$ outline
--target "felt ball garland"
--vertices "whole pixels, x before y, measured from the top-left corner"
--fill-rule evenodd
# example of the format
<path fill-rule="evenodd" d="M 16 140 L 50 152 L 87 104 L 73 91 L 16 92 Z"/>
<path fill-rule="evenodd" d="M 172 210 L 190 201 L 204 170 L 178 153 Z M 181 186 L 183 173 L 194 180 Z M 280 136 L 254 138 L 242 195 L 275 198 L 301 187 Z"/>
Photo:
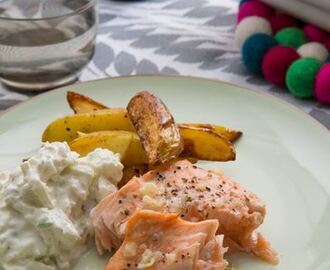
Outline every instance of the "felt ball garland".
<path fill-rule="evenodd" d="M 261 17 L 256 16 L 252 16 L 244 19 L 237 27 L 235 33 L 235 42 L 238 47 L 241 48 L 245 41 L 251 36 L 256 33 L 264 33 L 270 35 L 272 34 L 272 29 L 270 23 L 265 19 Z"/>
<path fill-rule="evenodd" d="M 324 44 L 328 51 L 330 51 L 330 37 L 326 39 L 324 43 Z"/>
<path fill-rule="evenodd" d="M 293 63 L 289 68 L 286 74 L 286 83 L 290 92 L 296 97 L 301 98 L 312 98 L 314 94 L 314 87 L 316 76 L 322 65 L 322 62 L 319 60 L 311 58 L 301 58 Z"/>
<path fill-rule="evenodd" d="M 320 61 L 325 62 L 327 59 L 329 55 L 327 48 L 322 44 L 318 42 L 309 42 L 299 47 L 297 51 L 300 56 L 306 58 L 308 57 L 320 60 Z"/>
<path fill-rule="evenodd" d="M 310 24 L 306 24 L 304 28 L 304 32 L 309 40 L 312 41 L 318 42 L 322 43 L 325 42 L 328 37 L 329 36 L 327 32 L 323 30 L 316 26 Z"/>
<path fill-rule="evenodd" d="M 304 32 L 300 29 L 295 27 L 291 27 L 283 29 L 282 30 L 277 33 L 276 32 L 275 38 L 278 42 L 279 44 L 296 48 L 300 47 L 302 45 L 307 42 L 307 39 Z"/>
<path fill-rule="evenodd" d="M 330 104 L 330 34 L 316 26 L 302 22 L 286 14 L 275 11 L 265 4 L 256 0 L 241 0 L 237 17 L 237 26 L 235 34 L 235 39 L 237 46 L 241 49 L 242 57 L 242 61 L 248 71 L 256 75 L 263 76 L 268 81 L 275 85 L 288 88 L 289 92 L 298 98 L 312 98 L 314 97 L 323 103 Z"/>
<path fill-rule="evenodd" d="M 269 7 L 261 2 L 254 0 L 253 1 L 249 1 L 242 4 L 239 11 L 237 18 L 237 21 L 238 23 L 245 18 L 251 16 L 256 16 L 263 17 L 269 20 L 271 17 L 273 13 L 273 10 Z"/>
<path fill-rule="evenodd" d="M 242 56 L 243 62 L 248 70 L 252 73 L 256 75 L 262 75 L 262 66 L 263 58 L 267 51 L 271 48 L 277 45 L 276 40 L 272 36 L 265 34 L 261 33 L 257 33 L 248 38 L 244 44 L 242 50 Z"/>
<path fill-rule="evenodd" d="M 326 63 L 328 64 L 323 65 L 320 70 L 316 79 L 315 91 L 314 93 L 317 99 L 322 102 L 328 104 L 330 104 L 330 63 Z"/>
<path fill-rule="evenodd" d="M 253 0 L 241 0 L 239 4 L 239 7 L 241 7 L 244 3 L 252 1 Z"/>
<path fill-rule="evenodd" d="M 288 69 L 292 63 L 296 60 L 300 58 L 299 54 L 293 48 L 285 46 L 275 46 L 269 50 L 266 54 L 263 59 L 262 68 L 263 74 L 267 81 L 279 86 L 283 87 L 285 86 L 286 74 Z"/>
<path fill-rule="evenodd" d="M 279 31 L 286 28 L 291 27 L 299 27 L 299 21 L 292 17 L 288 15 L 282 13 L 278 13 L 271 17 L 270 21 L 270 25 L 271 23 L 273 33 L 275 34 Z"/>

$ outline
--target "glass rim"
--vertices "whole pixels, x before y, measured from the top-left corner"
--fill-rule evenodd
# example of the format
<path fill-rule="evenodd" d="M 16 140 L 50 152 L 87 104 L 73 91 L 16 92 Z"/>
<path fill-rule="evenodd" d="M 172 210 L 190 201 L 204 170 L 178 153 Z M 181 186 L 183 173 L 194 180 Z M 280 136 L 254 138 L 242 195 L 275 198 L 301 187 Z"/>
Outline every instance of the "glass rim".
<path fill-rule="evenodd" d="M 1 20 L 6 21 L 20 21 L 22 22 L 27 21 L 25 22 L 34 21 L 41 21 L 54 20 L 56 19 L 68 17 L 79 14 L 85 11 L 91 7 L 95 5 L 95 3 L 99 0 L 89 0 L 88 3 L 87 3 L 76 9 L 71 12 L 67 13 L 61 15 L 53 16 L 38 18 L 20 18 L 8 17 L 4 17 L 0 15 L 0 22 Z"/>

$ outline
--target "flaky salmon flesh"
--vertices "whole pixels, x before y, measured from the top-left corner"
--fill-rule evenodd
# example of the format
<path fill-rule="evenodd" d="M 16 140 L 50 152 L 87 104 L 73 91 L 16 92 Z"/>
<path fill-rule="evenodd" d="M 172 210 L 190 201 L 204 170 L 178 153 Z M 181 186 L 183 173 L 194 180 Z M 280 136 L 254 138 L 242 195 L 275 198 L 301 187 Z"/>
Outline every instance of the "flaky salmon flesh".
<path fill-rule="evenodd" d="M 180 270 L 184 269 L 199 270 L 224 270 L 228 264 L 223 257 L 226 250 L 222 247 L 223 236 L 219 235 L 215 236 L 218 226 L 218 220 L 209 220 L 198 222 L 189 222 L 179 218 L 177 214 L 170 214 L 157 212 L 149 210 L 139 210 L 128 220 L 124 240 L 121 246 L 111 258 L 105 270 L 124 270 L 137 269 L 160 270 Z"/>
<path fill-rule="evenodd" d="M 134 177 L 124 186 L 119 190 L 109 195 L 100 202 L 91 212 L 91 221 L 95 230 L 96 243 L 99 252 L 119 248 L 124 238 L 128 219 L 138 210 L 152 210 L 163 213 L 173 213 L 178 215 L 186 221 L 195 222 L 211 219 L 217 219 L 219 224 L 217 234 L 224 234 L 224 245 L 229 248 L 229 253 L 238 250 L 253 254 L 269 263 L 278 264 L 278 256 L 265 239 L 256 229 L 263 223 L 266 211 L 264 203 L 254 194 L 248 191 L 235 182 L 228 179 L 221 172 L 201 169 L 186 160 L 181 160 L 153 170 L 140 177 Z"/>

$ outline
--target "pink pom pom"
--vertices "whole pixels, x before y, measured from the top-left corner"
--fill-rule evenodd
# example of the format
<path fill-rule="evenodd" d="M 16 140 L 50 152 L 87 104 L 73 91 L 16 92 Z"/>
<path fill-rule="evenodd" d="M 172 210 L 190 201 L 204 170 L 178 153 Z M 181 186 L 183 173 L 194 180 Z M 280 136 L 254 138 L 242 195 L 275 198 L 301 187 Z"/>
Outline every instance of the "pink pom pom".
<path fill-rule="evenodd" d="M 249 2 L 245 2 L 241 7 L 238 13 L 237 19 L 237 23 L 238 23 L 243 19 L 246 17 L 253 16 L 257 16 L 265 18 L 268 20 L 270 20 L 271 16 L 272 16 L 273 12 L 272 8 L 258 1 L 251 1 Z"/>
<path fill-rule="evenodd" d="M 315 95 L 318 100 L 323 103 L 330 104 L 330 63 L 323 65 L 319 72 L 318 73 L 316 79 L 315 90 Z"/>
<path fill-rule="evenodd" d="M 275 34 L 279 31 L 285 28 L 292 27 L 298 27 L 299 25 L 299 21 L 294 18 L 288 15 L 281 13 L 277 14 L 274 14 L 276 15 L 272 16 L 270 21 L 272 28 L 274 34 Z"/>
<path fill-rule="evenodd" d="M 268 51 L 264 57 L 262 67 L 263 73 L 265 78 L 270 82 L 281 87 L 285 86 L 286 74 L 289 67 L 292 63 L 300 57 L 296 50 L 290 47 L 284 46 L 277 46 L 272 48 Z"/>
<path fill-rule="evenodd" d="M 304 31 L 307 37 L 310 41 L 321 42 L 319 43 L 324 43 L 328 37 L 329 36 L 327 32 L 314 25 L 310 24 L 306 24 L 304 28 Z"/>

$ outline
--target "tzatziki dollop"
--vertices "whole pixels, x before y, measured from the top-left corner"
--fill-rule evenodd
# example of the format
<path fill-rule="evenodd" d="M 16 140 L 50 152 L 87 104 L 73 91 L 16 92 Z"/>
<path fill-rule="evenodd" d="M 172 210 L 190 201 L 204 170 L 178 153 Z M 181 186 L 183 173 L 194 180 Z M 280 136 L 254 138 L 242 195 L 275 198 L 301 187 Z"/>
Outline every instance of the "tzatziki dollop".
<path fill-rule="evenodd" d="M 87 250 L 93 231 L 88 219 L 89 212 L 107 193 L 117 190 L 117 184 L 121 180 L 123 167 L 120 162 L 119 155 L 104 149 L 97 149 L 84 157 L 80 157 L 77 153 L 71 151 L 66 143 L 57 142 L 44 144 L 37 154 L 25 161 L 17 168 L 11 172 L 0 172 L 0 266 L 7 270 L 39 270 L 72 269 L 73 265 L 81 254 Z"/>

